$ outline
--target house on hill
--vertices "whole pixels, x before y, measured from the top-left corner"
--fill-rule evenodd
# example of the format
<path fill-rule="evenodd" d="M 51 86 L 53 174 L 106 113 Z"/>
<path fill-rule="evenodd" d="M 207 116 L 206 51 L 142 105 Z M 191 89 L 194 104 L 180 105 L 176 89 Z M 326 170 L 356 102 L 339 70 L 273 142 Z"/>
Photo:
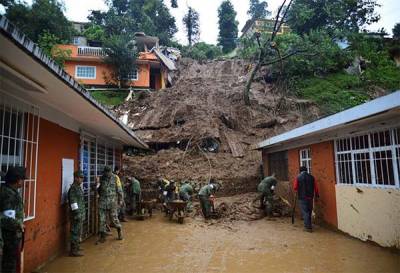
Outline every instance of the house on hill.
<path fill-rule="evenodd" d="M 257 149 L 262 151 L 263 168 L 265 175 L 275 173 L 281 181 L 294 181 L 298 174 L 300 166 L 305 166 L 316 179 L 320 192 L 320 201 L 315 203 L 318 216 L 331 226 L 362 240 L 372 241 L 382 246 L 400 248 L 400 90 L 390 94 L 322 119 L 265 140 L 257 144 Z"/>
<path fill-rule="evenodd" d="M 108 110 L 91 97 L 90 93 L 80 85 L 72 76 L 67 73 L 12 24 L 4 16 L 0 16 L 0 144 L 0 164 L 2 172 L 6 172 L 9 167 L 17 165 L 27 167 L 26 179 L 21 190 L 24 206 L 24 214 L 25 235 L 23 272 L 31 272 L 55 256 L 66 251 L 66 239 L 68 235 L 68 211 L 65 201 L 65 195 L 73 179 L 73 171 L 79 168 L 84 172 L 83 188 L 86 206 L 85 218 L 83 228 L 83 239 L 96 234 L 96 177 L 102 173 L 104 166 L 121 167 L 123 146 L 128 146 L 144 149 L 148 146 Z"/>
<path fill-rule="evenodd" d="M 78 36 L 74 36 L 71 44 L 56 45 L 63 50 L 70 50 L 71 53 L 64 63 L 65 71 L 73 77 L 77 81 L 82 84 L 88 89 L 97 89 L 106 90 L 114 87 L 109 81 L 112 70 L 112 68 L 104 62 L 105 53 L 99 42 L 87 40 L 83 35 Z M 175 63 L 163 54 L 160 48 L 158 37 L 146 36 L 143 32 L 135 33 L 135 40 L 138 48 L 142 50 L 139 54 L 136 63 L 136 69 L 129 74 L 128 84 L 131 89 L 143 89 L 158 90 L 167 87 L 171 82 L 170 71 L 176 70 Z"/>
<path fill-rule="evenodd" d="M 257 32 L 262 33 L 267 33 L 272 34 L 275 23 L 275 19 L 252 19 L 247 21 L 241 31 L 242 33 L 241 38 L 250 38 L 254 35 L 253 34 Z M 287 24 L 283 23 L 277 34 L 280 35 L 291 31 Z"/>

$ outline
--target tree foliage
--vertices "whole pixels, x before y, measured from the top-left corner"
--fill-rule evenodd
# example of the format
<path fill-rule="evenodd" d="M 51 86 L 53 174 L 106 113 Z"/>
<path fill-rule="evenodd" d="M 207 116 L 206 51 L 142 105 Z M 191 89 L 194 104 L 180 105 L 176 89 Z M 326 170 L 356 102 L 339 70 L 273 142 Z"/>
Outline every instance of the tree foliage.
<path fill-rule="evenodd" d="M 129 76 L 134 70 L 136 66 L 135 63 L 138 55 L 137 50 L 135 44 L 132 40 L 131 36 L 127 34 L 115 34 L 117 35 L 112 35 L 103 41 L 103 49 L 107 55 L 104 58 L 105 63 L 112 67 L 112 71 L 111 75 L 103 75 L 108 83 L 118 85 L 120 88 L 125 86 L 129 81 Z"/>
<path fill-rule="evenodd" d="M 66 41 L 71 40 L 74 30 L 71 24 L 64 15 L 64 7 L 62 3 L 56 0 L 34 0 L 31 7 L 25 3 L 21 2 L 10 2 L 6 10 L 6 17 L 12 22 L 31 39 L 35 42 L 38 42 L 39 38 L 43 33 L 47 32 L 56 36 L 60 39 Z"/>
<path fill-rule="evenodd" d="M 103 41 L 105 34 L 104 30 L 101 26 L 93 24 L 88 25 L 83 32 L 83 34 L 88 40 L 95 41 Z"/>
<path fill-rule="evenodd" d="M 191 45 L 199 40 L 200 33 L 199 16 L 198 12 L 192 8 L 188 6 L 188 11 L 183 18 L 183 23 L 185 27 L 186 31 L 186 35 L 188 40 L 189 47 Z"/>
<path fill-rule="evenodd" d="M 271 14 L 271 12 L 267 10 L 268 6 L 268 3 L 265 1 L 260 2 L 260 0 L 250 0 L 249 3 L 250 4 L 249 9 L 247 12 L 247 14 L 251 17 L 249 18 L 253 20 L 256 19 L 261 19 L 265 18 Z"/>
<path fill-rule="evenodd" d="M 392 31 L 393 31 L 393 38 L 398 39 L 400 39 L 400 23 L 396 23 Z"/>
<path fill-rule="evenodd" d="M 192 47 L 188 46 L 183 47 L 181 51 L 183 57 L 188 57 L 199 61 L 216 59 L 218 57 L 222 55 L 222 50 L 217 46 L 205 43 L 206 42 L 201 42 L 194 44 Z"/>
<path fill-rule="evenodd" d="M 224 0 L 219 7 L 218 12 L 219 31 L 218 44 L 222 46 L 222 50 L 224 53 L 228 53 L 233 50 L 236 46 L 236 42 L 238 35 L 238 22 L 236 19 L 236 12 L 232 4 L 229 0 Z"/>
<path fill-rule="evenodd" d="M 375 11 L 375 8 L 379 6 L 376 0 L 295 0 L 288 14 L 288 21 L 291 29 L 300 34 L 308 33 L 312 30 L 321 29 L 326 30 L 331 33 L 338 31 L 346 31 L 357 32 L 364 26 L 378 21 L 380 17 Z"/>
<path fill-rule="evenodd" d="M 64 67 L 65 60 L 71 55 L 72 51 L 69 49 L 65 50 L 58 47 L 59 46 L 56 45 L 65 43 L 65 41 L 63 41 L 55 35 L 45 30 L 44 32 L 40 34 L 38 41 L 39 46 L 47 55 L 52 57 L 60 66 Z"/>

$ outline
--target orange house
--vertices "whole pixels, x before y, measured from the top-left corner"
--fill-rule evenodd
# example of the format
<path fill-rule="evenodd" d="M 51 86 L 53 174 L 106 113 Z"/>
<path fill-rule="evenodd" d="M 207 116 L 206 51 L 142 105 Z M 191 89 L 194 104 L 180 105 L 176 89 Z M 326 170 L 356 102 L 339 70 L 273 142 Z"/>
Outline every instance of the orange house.
<path fill-rule="evenodd" d="M 400 147 L 400 90 L 390 94 L 322 119 L 265 140 L 256 146 L 262 151 L 264 173 L 270 175 L 274 172 L 280 181 L 288 181 L 290 186 L 299 173 L 299 166 L 305 166 L 315 178 L 320 192 L 320 199 L 315 204 L 315 213 L 328 225 L 362 240 L 371 241 L 385 247 L 394 247 L 400 249 Z"/>
<path fill-rule="evenodd" d="M 93 47 L 80 44 L 76 45 L 58 45 L 58 48 L 65 50 L 70 50 L 71 54 L 65 62 L 64 67 L 65 71 L 72 76 L 75 80 L 89 88 L 100 88 L 102 89 L 113 86 L 110 81 L 112 69 L 104 61 L 105 53 L 101 47 Z M 140 52 L 136 64 L 136 69 L 129 76 L 129 86 L 135 89 L 147 89 L 158 90 L 166 87 L 168 77 L 169 63 L 164 63 L 165 58 L 157 48 L 158 44 L 158 37 L 141 36 L 144 52 Z M 151 46 L 156 46 L 150 51 L 147 49 Z"/>
<path fill-rule="evenodd" d="M 95 213 L 93 204 L 95 199 L 95 179 L 102 171 L 105 165 L 114 167 L 122 165 L 122 151 L 124 146 L 147 147 L 133 132 L 90 96 L 90 93 L 86 90 L 4 17 L 0 16 L 0 106 L 0 168 L 5 172 L 11 166 L 17 165 L 27 167 L 26 178 L 21 193 L 24 203 L 24 217 L 25 233 L 24 256 L 21 272 L 32 272 L 53 257 L 62 253 L 67 249 L 68 227 L 68 205 L 65 200 L 65 195 L 72 181 L 73 171 L 79 168 L 83 171 L 85 176 L 83 186 L 86 207 L 85 219 L 83 227 L 83 239 L 93 235 L 95 231 Z"/>

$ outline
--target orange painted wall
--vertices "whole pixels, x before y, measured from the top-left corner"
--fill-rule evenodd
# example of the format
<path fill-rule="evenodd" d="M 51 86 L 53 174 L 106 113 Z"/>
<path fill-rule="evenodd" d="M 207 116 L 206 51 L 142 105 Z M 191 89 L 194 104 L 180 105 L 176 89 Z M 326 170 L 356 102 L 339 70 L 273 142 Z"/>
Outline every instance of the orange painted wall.
<path fill-rule="evenodd" d="M 289 172 L 289 178 L 292 183 L 299 173 L 300 159 L 299 150 L 306 148 L 311 148 L 311 155 L 312 163 L 311 161 L 312 174 L 317 181 L 320 193 L 320 200 L 315 203 L 316 208 L 315 210 L 325 222 L 332 226 L 337 227 L 337 214 L 336 203 L 335 184 L 336 178 L 335 173 L 334 152 L 333 141 L 329 141 L 311 145 L 297 149 L 288 150 Z"/>
<path fill-rule="evenodd" d="M 24 266 L 25 272 L 30 272 L 47 261 L 53 256 L 65 250 L 65 245 L 66 237 L 68 233 L 67 226 L 68 221 L 65 206 L 61 206 L 60 198 L 61 200 L 62 158 L 74 159 L 76 169 L 78 165 L 78 159 L 80 138 L 79 134 L 68 130 L 41 118 L 40 123 L 37 178 L 36 199 L 36 214 L 34 219 L 25 222 L 26 229 L 25 242 L 25 261 Z"/>
<path fill-rule="evenodd" d="M 93 85 L 106 85 L 105 76 L 110 78 L 110 73 L 111 69 L 105 64 L 101 62 L 85 61 L 69 60 L 64 63 L 64 68 L 67 73 L 71 75 L 75 78 L 76 72 L 76 65 L 91 66 L 96 66 L 96 79 L 86 79 L 76 78 L 76 80 L 82 84 Z M 137 81 L 132 81 L 130 86 L 139 87 L 149 87 L 150 83 L 150 64 L 138 64 L 138 72 L 139 76 Z"/>

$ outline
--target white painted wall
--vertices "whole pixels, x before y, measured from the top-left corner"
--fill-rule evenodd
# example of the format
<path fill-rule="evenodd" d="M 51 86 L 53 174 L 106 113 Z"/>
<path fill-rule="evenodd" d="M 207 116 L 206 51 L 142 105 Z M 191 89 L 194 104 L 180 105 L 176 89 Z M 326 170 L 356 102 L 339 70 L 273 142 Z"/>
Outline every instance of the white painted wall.
<path fill-rule="evenodd" d="M 400 189 L 385 189 L 362 187 L 358 187 L 361 192 L 357 191 L 357 187 L 345 185 L 336 185 L 336 196 L 337 208 L 338 226 L 339 230 L 343 231 L 355 237 L 365 241 L 368 240 L 375 242 L 384 247 L 396 247 L 400 249 Z"/>

